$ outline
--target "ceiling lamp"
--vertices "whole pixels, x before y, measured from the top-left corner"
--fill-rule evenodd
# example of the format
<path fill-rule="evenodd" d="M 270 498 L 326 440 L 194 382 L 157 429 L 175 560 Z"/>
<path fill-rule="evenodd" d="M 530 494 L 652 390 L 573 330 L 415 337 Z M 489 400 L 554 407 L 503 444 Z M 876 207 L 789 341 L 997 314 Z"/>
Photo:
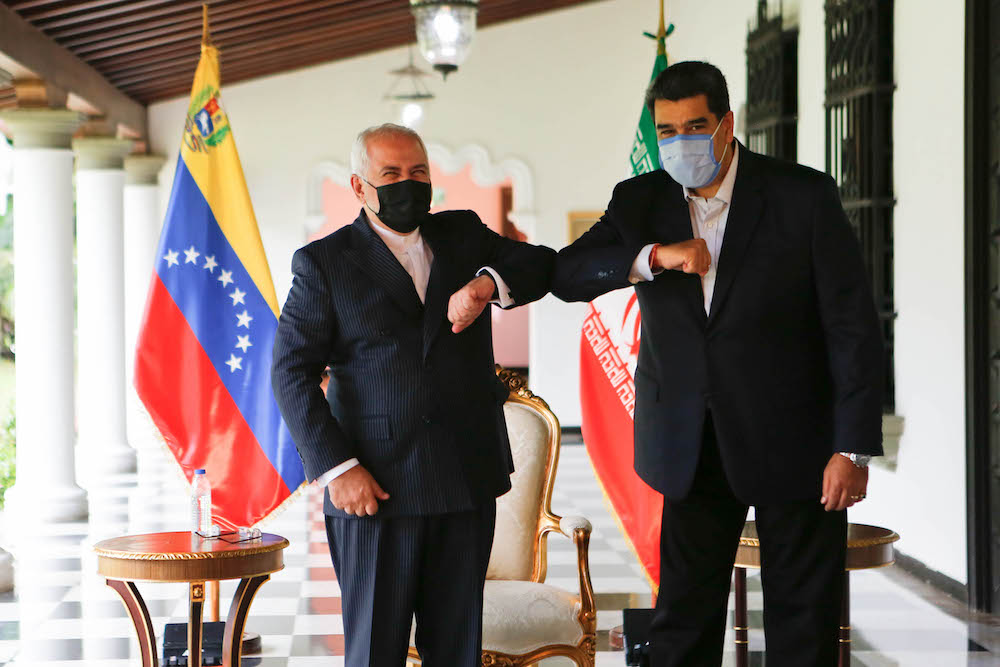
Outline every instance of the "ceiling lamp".
<path fill-rule="evenodd" d="M 415 20 L 418 45 L 424 58 L 445 77 L 450 73 L 455 71 L 468 55 L 476 25 L 476 18 L 479 4 L 478 0 L 410 0 L 412 12 Z"/>
<path fill-rule="evenodd" d="M 393 102 L 399 108 L 399 119 L 402 124 L 413 129 L 418 129 L 424 117 L 424 103 L 434 99 L 434 95 L 430 91 L 423 79 L 432 75 L 414 65 L 411 50 L 408 65 L 388 72 L 396 78 L 384 96 L 386 100 Z"/>

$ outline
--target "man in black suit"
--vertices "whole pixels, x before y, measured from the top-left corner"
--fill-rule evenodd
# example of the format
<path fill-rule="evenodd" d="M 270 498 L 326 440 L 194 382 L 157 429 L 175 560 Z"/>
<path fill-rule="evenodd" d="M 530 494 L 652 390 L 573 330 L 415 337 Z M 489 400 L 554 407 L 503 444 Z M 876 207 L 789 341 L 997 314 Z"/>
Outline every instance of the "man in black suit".
<path fill-rule="evenodd" d="M 272 378 L 276 399 L 296 443 L 308 478 L 326 486 L 324 506 L 329 544 L 342 595 L 347 665 L 398 666 L 406 659 L 412 618 L 416 616 L 416 646 L 426 667 L 480 665 L 482 594 L 493 537 L 496 497 L 508 491 L 513 467 L 502 408 L 509 392 L 494 374 L 490 316 L 481 312 L 492 299 L 504 306 L 527 304 L 548 292 L 554 251 L 502 238 L 488 229 L 472 211 L 451 211 L 430 215 L 431 191 L 429 161 L 421 138 L 406 127 L 384 125 L 361 132 L 352 152 L 352 187 L 363 208 L 355 223 L 298 250 L 292 260 L 294 280 L 280 317 L 274 345 Z M 321 374 L 328 365 L 330 378 L 325 400 L 320 387 Z"/>
<path fill-rule="evenodd" d="M 846 508 L 866 497 L 868 459 L 881 454 L 882 348 L 876 312 L 858 244 L 844 214 L 834 179 L 811 169 L 752 153 L 733 139 L 733 119 L 723 74 L 708 63 L 684 62 L 669 67 L 652 83 L 645 100 L 654 117 L 663 169 L 619 183 L 603 218 L 558 256 L 552 292 L 564 300 L 585 301 L 633 283 L 641 309 L 641 340 L 635 379 L 635 469 L 643 480 L 664 495 L 660 585 L 651 633 L 652 666 L 720 665 L 731 569 L 749 504 L 755 507 L 762 554 L 765 626 L 768 667 L 835 666 L 846 547 Z"/>

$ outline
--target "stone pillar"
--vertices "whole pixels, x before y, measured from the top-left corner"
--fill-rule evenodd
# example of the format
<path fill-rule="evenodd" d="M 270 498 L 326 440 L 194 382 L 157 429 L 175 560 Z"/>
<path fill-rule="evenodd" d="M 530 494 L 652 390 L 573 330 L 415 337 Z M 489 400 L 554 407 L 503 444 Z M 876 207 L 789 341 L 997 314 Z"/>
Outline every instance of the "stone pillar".
<path fill-rule="evenodd" d="M 158 174 L 165 161 L 164 157 L 156 155 L 132 155 L 125 158 L 124 164 L 126 175 L 124 202 L 125 339 L 126 380 L 127 386 L 127 434 L 130 445 L 136 449 L 138 458 L 138 473 L 137 488 L 131 496 L 130 520 L 147 508 L 157 506 L 148 502 L 148 498 L 161 493 L 163 470 L 169 460 L 156 434 L 156 430 L 134 388 L 134 370 L 135 346 L 154 269 L 156 251 L 162 222 L 158 183 Z"/>
<path fill-rule="evenodd" d="M 78 379 L 77 413 L 80 451 L 87 458 L 83 473 L 88 487 L 106 481 L 108 476 L 136 472 L 136 453 L 128 444 L 126 435 L 125 348 L 125 289 L 124 284 L 123 203 L 125 180 L 123 160 L 132 148 L 132 140 L 103 137 L 90 137 L 72 140 L 77 162 L 77 209 Z"/>
<path fill-rule="evenodd" d="M 31 526 L 47 522 L 80 520 L 87 516 L 87 494 L 76 485 L 74 458 L 74 399 L 73 154 L 70 148 L 71 135 L 85 117 L 76 111 L 46 110 L 13 110 L 0 115 L 14 136 L 14 213 L 16 360 L 17 482 L 5 495 L 5 511 L 11 531 L 30 531 Z"/>

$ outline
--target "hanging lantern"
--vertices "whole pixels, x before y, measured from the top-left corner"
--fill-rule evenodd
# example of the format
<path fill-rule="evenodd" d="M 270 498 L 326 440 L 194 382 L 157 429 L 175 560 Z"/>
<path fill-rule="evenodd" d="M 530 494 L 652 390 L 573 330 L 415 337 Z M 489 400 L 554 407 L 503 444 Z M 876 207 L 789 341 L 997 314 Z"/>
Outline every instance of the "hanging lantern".
<path fill-rule="evenodd" d="M 411 0 L 411 8 L 415 21 L 418 46 L 425 59 L 445 77 L 450 73 L 455 71 L 468 55 L 475 30 L 479 0 Z"/>
<path fill-rule="evenodd" d="M 423 81 L 425 77 L 431 76 L 430 72 L 422 70 L 413 64 L 412 49 L 409 54 L 409 61 L 407 65 L 389 72 L 395 79 L 389 89 L 384 96 L 385 100 L 390 101 L 397 109 L 400 123 L 415 130 L 419 128 L 424 116 L 424 105 L 434 99 L 434 95 Z"/>

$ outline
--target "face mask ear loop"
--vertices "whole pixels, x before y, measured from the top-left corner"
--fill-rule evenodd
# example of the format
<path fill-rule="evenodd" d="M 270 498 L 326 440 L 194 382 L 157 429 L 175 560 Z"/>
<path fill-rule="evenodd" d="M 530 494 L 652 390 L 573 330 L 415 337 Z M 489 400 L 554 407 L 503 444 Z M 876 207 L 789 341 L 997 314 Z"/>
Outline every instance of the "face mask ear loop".
<path fill-rule="evenodd" d="M 378 212 L 377 212 L 370 206 L 366 196 L 364 204 L 374 215 L 378 216 Z M 358 174 L 358 178 L 371 187 L 377 191 L 377 187 L 372 184 L 363 177 Z"/>
<path fill-rule="evenodd" d="M 709 143 L 712 147 L 711 157 L 713 161 L 717 166 L 721 164 L 725 157 L 728 150 L 729 144 L 725 145 L 723 156 L 717 161 L 715 160 L 714 153 L 714 143 Z M 714 141 L 714 137 L 717 133 L 721 127 L 722 123 L 721 120 L 715 130 L 709 138 Z"/>

